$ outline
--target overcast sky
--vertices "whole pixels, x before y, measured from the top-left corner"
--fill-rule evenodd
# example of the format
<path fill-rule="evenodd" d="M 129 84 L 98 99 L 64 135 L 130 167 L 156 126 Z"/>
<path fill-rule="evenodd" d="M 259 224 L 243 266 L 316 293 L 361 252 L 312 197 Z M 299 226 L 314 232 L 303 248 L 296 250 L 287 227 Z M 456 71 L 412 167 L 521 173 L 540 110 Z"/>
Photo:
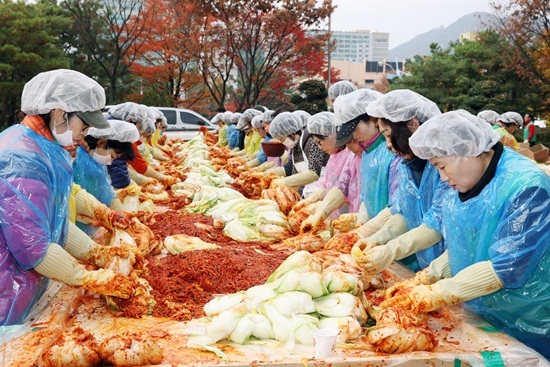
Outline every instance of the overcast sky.
<path fill-rule="evenodd" d="M 376 29 L 382 32 L 388 32 L 390 36 L 389 45 L 390 49 L 410 40 L 415 36 L 441 26 L 448 26 L 464 15 L 479 11 L 492 13 L 488 0 L 332 0 L 337 7 L 331 19 L 332 31 L 350 31 L 358 29 Z"/>

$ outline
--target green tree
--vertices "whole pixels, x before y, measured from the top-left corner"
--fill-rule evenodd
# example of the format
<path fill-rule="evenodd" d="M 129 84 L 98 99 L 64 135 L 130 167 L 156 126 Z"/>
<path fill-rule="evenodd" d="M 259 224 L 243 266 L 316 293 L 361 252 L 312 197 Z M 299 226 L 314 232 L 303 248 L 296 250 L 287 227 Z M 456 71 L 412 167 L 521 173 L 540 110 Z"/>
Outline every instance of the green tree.
<path fill-rule="evenodd" d="M 2 129 L 17 122 L 16 112 L 20 107 L 20 97 L 25 83 L 37 74 L 41 72 L 58 68 L 70 68 L 70 60 L 64 52 L 62 41 L 64 30 L 70 28 L 71 23 L 61 7 L 57 6 L 53 0 L 42 0 L 35 4 L 26 4 L 21 1 L 1 0 L 0 5 L 1 20 L 0 25 L 0 115 L 2 119 Z"/>
<path fill-rule="evenodd" d="M 328 95 L 324 82 L 320 80 L 315 80 L 306 80 L 299 85 L 298 92 L 291 96 L 291 102 L 295 105 L 297 109 L 303 110 L 313 115 L 320 112 L 327 111 L 327 106 L 326 99 Z"/>
<path fill-rule="evenodd" d="M 437 44 L 431 44 L 431 55 L 423 57 L 416 56 L 414 60 L 408 64 L 409 75 L 399 79 L 395 79 L 391 85 L 392 89 L 409 88 L 423 95 L 437 103 L 442 111 L 465 109 L 473 113 L 486 109 L 492 109 L 498 112 L 512 111 L 522 111 L 538 97 L 531 84 L 512 69 L 508 67 L 508 60 L 502 51 L 502 47 L 512 47 L 493 30 L 479 33 L 477 41 L 458 41 L 449 44 L 448 48 L 443 49 Z"/>

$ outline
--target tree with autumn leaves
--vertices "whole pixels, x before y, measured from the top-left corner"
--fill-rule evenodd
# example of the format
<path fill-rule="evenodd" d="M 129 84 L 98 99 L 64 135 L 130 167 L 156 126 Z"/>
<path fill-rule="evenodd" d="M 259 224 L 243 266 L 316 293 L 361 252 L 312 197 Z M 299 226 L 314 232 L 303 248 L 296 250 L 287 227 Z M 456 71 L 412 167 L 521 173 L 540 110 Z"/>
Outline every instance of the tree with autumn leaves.
<path fill-rule="evenodd" d="M 308 36 L 306 30 L 319 24 L 333 10 L 328 0 L 318 5 L 315 1 L 293 0 L 267 1 L 263 0 L 185 1 L 156 0 L 157 9 L 148 20 L 148 26 L 151 31 L 140 43 L 140 60 L 132 66 L 133 72 L 157 87 L 159 91 L 170 95 L 174 105 L 200 107 L 201 103 L 209 102 L 211 111 L 219 106 L 241 111 L 257 104 L 275 105 L 286 101 L 285 92 L 296 83 L 297 78 L 320 77 L 326 73 L 326 63 L 323 50 L 327 38 Z"/>

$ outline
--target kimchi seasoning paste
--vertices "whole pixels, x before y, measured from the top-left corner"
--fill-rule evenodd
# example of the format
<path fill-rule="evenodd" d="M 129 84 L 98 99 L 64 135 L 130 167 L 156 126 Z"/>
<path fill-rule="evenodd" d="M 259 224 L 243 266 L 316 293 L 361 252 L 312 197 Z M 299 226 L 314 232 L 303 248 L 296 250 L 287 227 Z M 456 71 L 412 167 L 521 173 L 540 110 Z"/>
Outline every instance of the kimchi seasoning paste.
<path fill-rule="evenodd" d="M 180 320 L 187 320 L 203 316 L 203 306 L 217 294 L 228 294 L 245 290 L 253 286 L 263 284 L 279 265 L 288 257 L 289 253 L 273 250 L 268 247 L 259 248 L 249 244 L 237 244 L 210 250 L 197 250 L 159 258 L 150 258 L 144 277 L 149 283 L 153 289 L 151 293 L 156 300 L 153 315 L 160 317 L 170 317 Z"/>

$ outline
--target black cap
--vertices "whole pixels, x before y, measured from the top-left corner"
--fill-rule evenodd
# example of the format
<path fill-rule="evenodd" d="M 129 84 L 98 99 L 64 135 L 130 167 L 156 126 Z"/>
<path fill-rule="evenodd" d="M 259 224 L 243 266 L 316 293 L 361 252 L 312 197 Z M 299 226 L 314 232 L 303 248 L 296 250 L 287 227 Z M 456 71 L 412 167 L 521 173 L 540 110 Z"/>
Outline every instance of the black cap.
<path fill-rule="evenodd" d="M 353 134 L 360 121 L 357 117 L 354 119 L 349 121 L 340 126 L 337 133 L 335 146 L 336 148 L 341 147 L 345 145 L 352 140 Z"/>

